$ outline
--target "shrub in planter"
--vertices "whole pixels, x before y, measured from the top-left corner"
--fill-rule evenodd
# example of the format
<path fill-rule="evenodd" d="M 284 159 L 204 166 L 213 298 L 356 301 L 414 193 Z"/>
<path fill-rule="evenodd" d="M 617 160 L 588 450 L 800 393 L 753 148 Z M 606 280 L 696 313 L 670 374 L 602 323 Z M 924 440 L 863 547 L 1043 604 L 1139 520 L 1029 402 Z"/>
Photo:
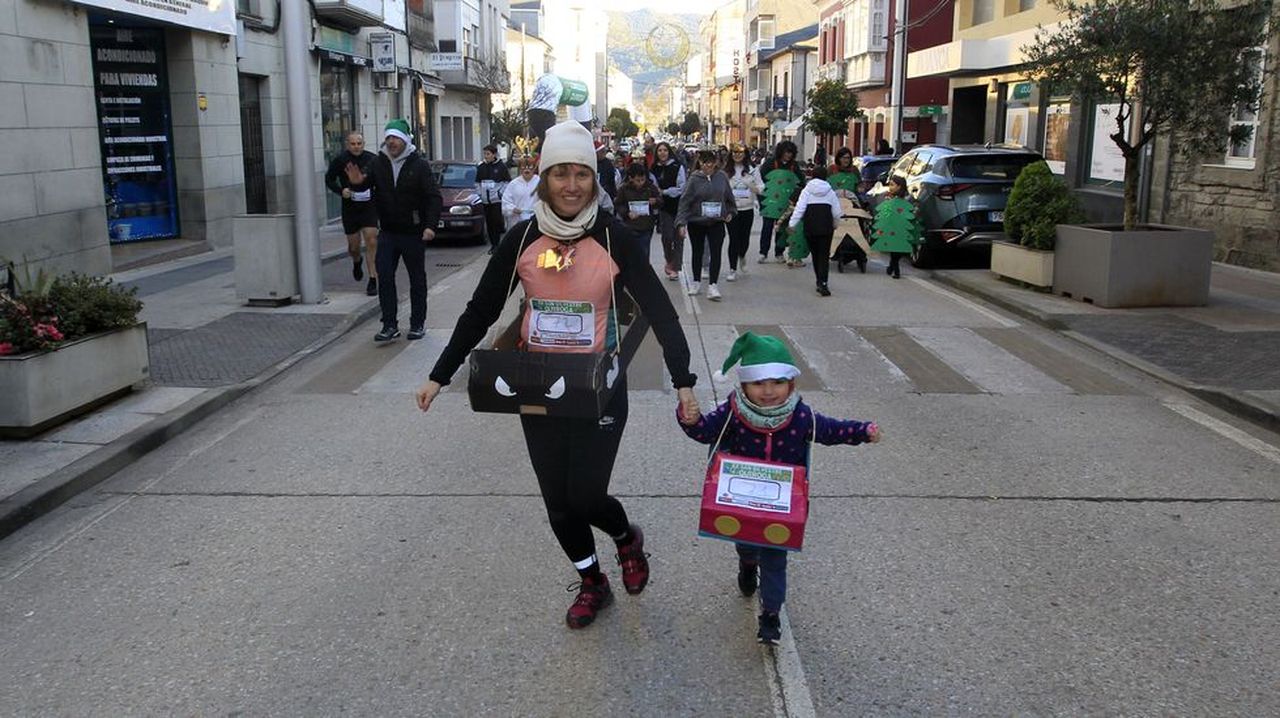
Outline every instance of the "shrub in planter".
<path fill-rule="evenodd" d="M 1011 239 L 1028 248 L 1047 251 L 1053 249 L 1057 225 L 1083 221 L 1083 213 L 1076 198 L 1065 184 L 1055 176 L 1045 162 L 1036 162 L 1024 168 L 1016 179 L 1005 210 L 1004 227 Z"/>
<path fill-rule="evenodd" d="M 47 282 L 43 277 L 33 282 L 25 282 L 15 297 L 0 294 L 0 356 L 55 349 L 59 343 L 91 334 L 135 325 L 143 304 L 136 297 L 136 289 L 126 289 L 113 285 L 110 279 L 71 274 Z"/>

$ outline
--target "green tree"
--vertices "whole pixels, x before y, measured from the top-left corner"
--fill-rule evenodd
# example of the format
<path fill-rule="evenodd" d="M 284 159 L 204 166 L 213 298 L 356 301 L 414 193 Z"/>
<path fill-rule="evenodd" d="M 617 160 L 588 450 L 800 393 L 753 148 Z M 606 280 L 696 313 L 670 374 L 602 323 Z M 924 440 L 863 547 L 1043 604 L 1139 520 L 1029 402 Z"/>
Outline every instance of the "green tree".
<path fill-rule="evenodd" d="M 1053 174 L 1046 162 L 1039 161 L 1026 166 L 1019 174 L 1010 193 L 1005 212 L 1004 227 L 1010 238 L 1029 248 L 1041 250 L 1053 250 L 1057 225 L 1081 221 L 1083 214 L 1075 196 L 1063 182 Z"/>
<path fill-rule="evenodd" d="M 639 128 L 632 119 L 630 111 L 624 108 L 613 108 L 609 113 L 604 127 L 610 131 L 619 139 L 624 138 L 632 137 L 638 134 Z"/>
<path fill-rule="evenodd" d="M 679 130 L 684 136 L 689 136 L 701 130 L 702 125 L 701 121 L 696 112 L 686 112 L 682 121 L 679 126 Z"/>
<path fill-rule="evenodd" d="M 1131 229 L 1137 224 L 1137 201 L 1141 152 L 1154 138 L 1168 132 L 1189 153 L 1224 152 L 1228 141 L 1241 141 L 1240 133 L 1230 131 L 1224 114 L 1232 108 L 1257 106 L 1262 82 L 1257 48 L 1266 44 L 1265 30 L 1273 0 L 1249 0 L 1227 7 L 1214 0 L 1051 0 L 1066 18 L 1055 31 L 1040 27 L 1033 44 L 1024 47 L 1032 76 L 1053 93 L 1071 94 L 1078 100 L 1119 105 L 1110 137 L 1125 157 L 1124 202 L 1124 229 Z"/>
<path fill-rule="evenodd" d="M 499 142 L 513 143 L 516 137 L 528 136 L 529 130 L 527 116 L 528 106 L 527 102 L 510 106 L 494 112 L 490 119 L 492 141 Z"/>
<path fill-rule="evenodd" d="M 804 127 L 824 139 L 845 134 L 848 130 L 848 121 L 864 116 L 857 104 L 857 92 L 845 86 L 841 80 L 820 80 L 806 92 L 806 97 L 808 110 L 803 122 Z"/>

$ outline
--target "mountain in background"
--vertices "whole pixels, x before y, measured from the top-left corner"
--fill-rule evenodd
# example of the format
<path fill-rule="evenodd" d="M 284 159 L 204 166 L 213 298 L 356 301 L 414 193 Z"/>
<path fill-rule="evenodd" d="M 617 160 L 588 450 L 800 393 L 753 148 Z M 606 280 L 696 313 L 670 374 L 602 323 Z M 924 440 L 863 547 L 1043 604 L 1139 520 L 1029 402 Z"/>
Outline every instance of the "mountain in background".
<path fill-rule="evenodd" d="M 609 63 L 634 81 L 634 94 L 638 105 L 645 97 L 658 93 L 663 83 L 684 76 L 685 63 L 668 68 L 656 68 L 646 49 L 646 40 L 654 29 L 666 24 L 671 24 L 684 30 L 689 40 L 689 54 L 698 53 L 699 41 L 698 26 L 706 16 L 701 14 L 665 14 L 644 9 L 628 12 L 607 11 L 609 20 L 608 41 Z"/>

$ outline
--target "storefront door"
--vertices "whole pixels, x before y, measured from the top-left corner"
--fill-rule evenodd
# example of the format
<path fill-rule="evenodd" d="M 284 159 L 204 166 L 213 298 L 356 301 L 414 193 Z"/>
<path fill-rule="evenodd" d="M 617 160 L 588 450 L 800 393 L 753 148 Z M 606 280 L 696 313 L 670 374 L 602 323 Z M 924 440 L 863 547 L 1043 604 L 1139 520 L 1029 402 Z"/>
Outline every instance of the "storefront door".
<path fill-rule="evenodd" d="M 320 98 L 323 140 L 326 166 L 344 149 L 345 135 L 356 128 L 355 85 L 354 73 L 348 64 L 322 59 L 320 66 Z M 326 191 L 326 216 L 331 219 L 338 218 L 341 212 L 341 198 L 334 193 Z M 372 151 L 376 151 L 377 141 L 365 140 Z"/>
<path fill-rule="evenodd" d="M 109 237 L 112 243 L 177 237 L 179 233 L 176 185 L 173 159 L 170 105 L 163 30 L 157 28 L 133 27 L 91 22 L 90 35 L 96 106 L 98 119 Z"/>

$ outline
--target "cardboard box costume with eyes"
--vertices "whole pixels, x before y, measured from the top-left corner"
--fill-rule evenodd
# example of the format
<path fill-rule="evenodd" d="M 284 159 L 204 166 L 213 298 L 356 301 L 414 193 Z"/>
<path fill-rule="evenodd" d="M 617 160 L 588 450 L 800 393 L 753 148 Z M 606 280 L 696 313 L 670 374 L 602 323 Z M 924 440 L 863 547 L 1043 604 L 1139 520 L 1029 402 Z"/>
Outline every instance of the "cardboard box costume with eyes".
<path fill-rule="evenodd" d="M 602 416 L 624 371 L 650 327 L 628 294 L 615 292 L 614 280 L 619 270 L 606 247 L 589 237 L 567 246 L 544 236 L 522 245 L 512 280 L 518 275 L 525 292 L 518 316 L 499 333 L 491 349 L 477 349 L 470 354 L 468 392 L 473 411 L 593 418 Z"/>

